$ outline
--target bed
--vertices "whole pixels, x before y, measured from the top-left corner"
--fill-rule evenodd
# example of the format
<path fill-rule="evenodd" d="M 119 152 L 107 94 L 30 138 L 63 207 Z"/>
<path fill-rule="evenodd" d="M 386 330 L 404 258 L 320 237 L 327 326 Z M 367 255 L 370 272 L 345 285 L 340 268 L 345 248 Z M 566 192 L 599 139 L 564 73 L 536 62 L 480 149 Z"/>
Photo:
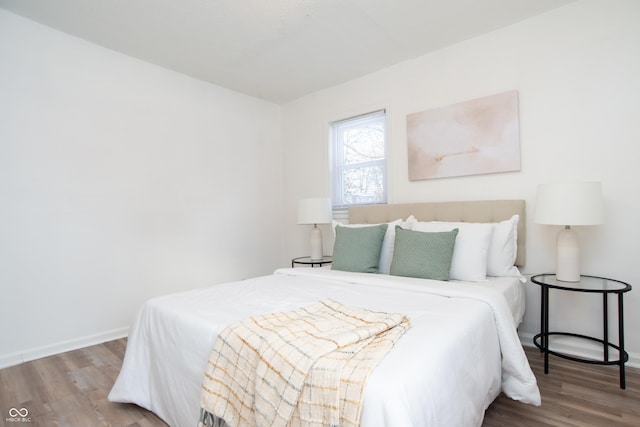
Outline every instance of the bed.
<path fill-rule="evenodd" d="M 349 225 L 387 224 L 386 230 L 411 229 L 428 233 L 434 226 L 437 233 L 444 229 L 466 230 L 464 223 L 491 224 L 491 230 L 499 230 L 496 224 L 509 225 L 513 246 L 499 249 L 511 253 L 510 266 L 492 266 L 503 269 L 496 276 L 486 275 L 489 255 L 484 255 L 485 278 L 474 277 L 474 268 L 466 265 L 456 274 L 470 275 L 471 281 L 450 277 L 448 281 L 411 277 L 380 271 L 373 274 L 325 268 L 281 268 L 271 275 L 232 283 L 227 283 L 151 299 L 141 307 L 131 328 L 122 369 L 109 395 L 110 401 L 133 403 L 152 411 L 173 427 L 198 426 L 203 378 L 216 338 L 228 325 L 253 316 L 298 309 L 328 298 L 346 305 L 374 311 L 405 314 L 411 321 L 411 328 L 400 338 L 367 379 L 362 399 L 360 425 L 364 427 L 400 426 L 480 426 L 485 410 L 501 391 L 512 398 L 533 405 L 540 405 L 539 390 L 515 331 L 524 313 L 523 279 L 516 267 L 524 263 L 524 200 L 500 200 L 492 201 L 404 204 L 351 208 Z M 387 246 L 380 250 L 380 269 L 400 249 Z M 386 232 L 383 244 L 389 243 Z M 399 267 L 392 263 L 396 274 Z"/>

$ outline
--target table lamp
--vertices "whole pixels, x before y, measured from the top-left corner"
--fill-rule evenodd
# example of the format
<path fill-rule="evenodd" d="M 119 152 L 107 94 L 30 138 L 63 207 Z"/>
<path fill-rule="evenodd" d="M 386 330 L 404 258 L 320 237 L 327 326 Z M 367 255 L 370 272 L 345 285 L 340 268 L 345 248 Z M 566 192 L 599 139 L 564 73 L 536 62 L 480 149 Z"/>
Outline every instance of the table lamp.
<path fill-rule="evenodd" d="M 538 186 L 534 218 L 536 223 L 550 225 L 564 225 L 563 229 L 558 233 L 556 243 L 556 278 L 561 281 L 572 282 L 580 282 L 579 253 L 579 242 L 577 233 L 570 226 L 596 225 L 604 223 L 604 207 L 600 182 L 579 182 L 577 183 L 558 183 L 542 184 Z"/>
<path fill-rule="evenodd" d="M 299 200 L 298 215 L 298 224 L 314 224 L 310 236 L 310 259 L 315 262 L 323 259 L 323 253 L 322 233 L 316 224 L 326 224 L 331 222 L 332 216 L 332 211 L 331 200 L 328 198 L 307 198 Z"/>

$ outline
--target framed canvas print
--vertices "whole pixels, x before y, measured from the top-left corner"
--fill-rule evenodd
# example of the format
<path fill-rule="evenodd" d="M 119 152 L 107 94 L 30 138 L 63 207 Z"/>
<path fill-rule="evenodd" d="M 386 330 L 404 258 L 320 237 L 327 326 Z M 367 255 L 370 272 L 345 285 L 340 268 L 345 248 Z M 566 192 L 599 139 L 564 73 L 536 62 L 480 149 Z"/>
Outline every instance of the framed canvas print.
<path fill-rule="evenodd" d="M 419 180 L 516 171 L 520 170 L 520 151 L 518 97 L 517 90 L 502 93 L 430 110 L 407 115 L 408 170 L 410 180 Z"/>

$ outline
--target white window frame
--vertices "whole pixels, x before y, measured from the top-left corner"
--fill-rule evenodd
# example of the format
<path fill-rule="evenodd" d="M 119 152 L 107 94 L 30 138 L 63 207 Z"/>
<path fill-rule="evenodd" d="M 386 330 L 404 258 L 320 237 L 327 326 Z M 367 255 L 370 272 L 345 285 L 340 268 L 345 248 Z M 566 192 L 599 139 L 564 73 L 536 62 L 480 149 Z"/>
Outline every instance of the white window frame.
<path fill-rule="evenodd" d="M 335 121 L 329 124 L 330 136 L 329 134 L 330 146 L 332 193 L 332 201 L 334 212 L 345 210 L 350 206 L 374 204 L 386 204 L 388 195 L 387 161 L 388 157 L 387 128 L 387 117 L 386 110 L 382 109 L 368 113 L 341 120 Z M 355 127 L 366 124 L 371 122 L 380 123 L 384 126 L 384 154 L 382 159 L 373 160 L 345 165 L 342 156 L 343 151 L 342 146 L 343 143 L 341 133 L 346 127 Z M 372 166 L 380 166 L 382 171 L 383 188 L 381 198 L 375 201 L 353 202 L 348 202 L 343 200 L 342 179 L 342 175 L 345 170 L 365 168 Z"/>

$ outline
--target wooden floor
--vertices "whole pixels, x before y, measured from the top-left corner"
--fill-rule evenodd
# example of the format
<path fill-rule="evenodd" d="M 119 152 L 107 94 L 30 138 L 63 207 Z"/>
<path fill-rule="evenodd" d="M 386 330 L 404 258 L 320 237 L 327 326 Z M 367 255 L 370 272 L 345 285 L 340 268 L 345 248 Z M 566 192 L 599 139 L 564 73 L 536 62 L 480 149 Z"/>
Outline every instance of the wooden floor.
<path fill-rule="evenodd" d="M 0 425 L 7 427 L 89 427 L 104 426 L 133 427 L 166 426 L 166 424 L 153 414 L 134 405 L 112 403 L 107 400 L 107 396 L 118 374 L 124 355 L 127 339 L 118 340 L 29 362 L 0 370 Z M 27 408 L 31 423 L 7 422 L 9 408 Z"/>
<path fill-rule="evenodd" d="M 153 414 L 134 405 L 110 403 L 107 399 L 107 395 L 119 371 L 126 345 L 125 338 L 0 370 L 0 426 L 15 427 L 19 426 L 66 427 L 111 426 L 124 427 L 167 426 Z M 640 371 L 627 368 L 627 390 L 618 387 L 618 371 L 616 367 L 606 367 L 581 364 L 550 356 L 550 373 L 544 376 L 542 366 L 542 355 L 535 349 L 525 349 L 540 387 L 543 403 L 541 407 L 535 407 L 514 401 L 502 395 L 493 403 L 486 413 L 483 425 L 488 427 L 499 426 L 640 426 Z M 29 423 L 11 421 L 8 413 L 11 408 L 28 410 Z"/>

